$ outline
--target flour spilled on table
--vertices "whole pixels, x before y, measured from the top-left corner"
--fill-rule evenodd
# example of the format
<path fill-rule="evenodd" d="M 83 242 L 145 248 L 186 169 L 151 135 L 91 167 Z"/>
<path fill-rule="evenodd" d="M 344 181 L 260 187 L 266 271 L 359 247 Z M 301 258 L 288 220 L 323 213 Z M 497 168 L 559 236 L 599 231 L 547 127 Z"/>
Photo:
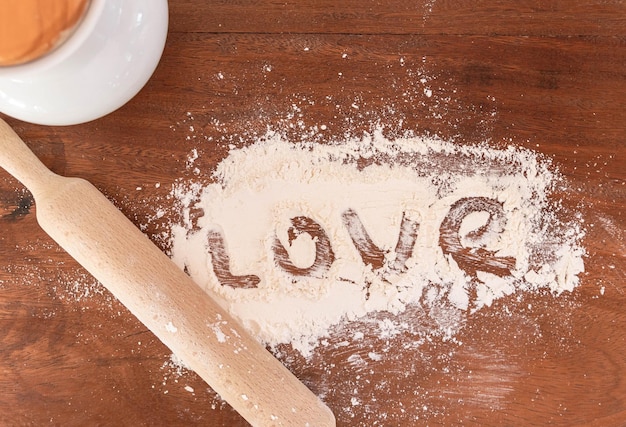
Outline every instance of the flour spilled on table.
<path fill-rule="evenodd" d="M 515 293 L 548 291 L 555 295 L 574 290 L 584 269 L 581 218 L 560 219 L 560 204 L 549 196 L 562 181 L 551 161 L 532 151 L 518 148 L 496 149 L 487 145 L 465 146 L 433 138 L 410 136 L 390 141 L 378 131 L 363 138 L 325 144 L 288 142 L 272 131 L 249 147 L 233 148 L 215 170 L 212 185 L 181 181 L 171 193 L 180 205 L 185 220 L 171 229 L 171 257 L 265 344 L 273 347 L 289 343 L 307 358 L 327 338 L 330 330 L 350 321 L 374 322 L 381 337 L 414 330 L 414 325 L 393 318 L 413 306 L 424 307 L 433 321 L 429 331 L 451 341 L 463 323 L 463 313 L 470 313 L 492 304 L 495 300 Z M 367 357 L 375 361 L 381 355 L 373 353 Z M 391 314 L 381 320 L 376 313 Z M 358 340 L 359 330 L 350 332 Z"/>

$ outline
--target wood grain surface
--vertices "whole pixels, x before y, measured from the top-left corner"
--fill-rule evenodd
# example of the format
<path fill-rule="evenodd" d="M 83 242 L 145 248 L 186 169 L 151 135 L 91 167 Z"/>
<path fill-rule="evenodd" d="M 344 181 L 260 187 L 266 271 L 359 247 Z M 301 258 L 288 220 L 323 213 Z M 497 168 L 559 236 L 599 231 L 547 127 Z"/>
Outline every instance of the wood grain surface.
<path fill-rule="evenodd" d="M 182 179 L 210 179 L 211 171 L 227 153 L 230 145 L 252 144 L 268 127 L 284 130 L 290 138 L 315 137 L 321 143 L 383 126 L 391 137 L 408 130 L 471 144 L 487 140 L 496 148 L 511 145 L 530 148 L 549 157 L 569 182 L 563 203 L 582 212 L 587 231 L 583 243 L 588 253 L 579 288 L 558 297 L 545 293 L 516 294 L 468 316 L 455 341 L 435 340 L 418 347 L 404 346 L 412 337 L 400 334 L 382 342 L 378 336 L 365 334 L 371 345 L 357 351 L 386 350 L 390 356 L 362 367 L 348 362 L 357 349 L 341 346 L 346 331 L 338 327 L 309 360 L 286 346 L 279 349 L 281 361 L 334 410 L 339 425 L 626 426 L 626 49 L 626 2 L 616 1 L 395 0 L 384 2 L 366 0 L 338 2 L 302 0 L 297 2 L 171 0 L 170 31 L 161 63 L 144 89 L 123 108 L 94 122 L 70 127 L 43 127 L 2 116 L 55 173 L 88 179 L 159 246 L 166 251 L 168 224 L 177 219 L 170 193 L 173 184 Z M 247 424 L 197 377 L 172 363 L 169 351 L 37 226 L 33 198 L 18 182 L 0 171 L 0 425 L 17 425 L 164 425 L 242 426 Z M 428 322 L 415 308 L 400 315 L 410 322 Z M 200 156 L 189 169 L 188 157 L 195 148 Z M 155 221 L 158 208 L 171 213 Z M 433 95 L 426 97 L 424 79 Z"/>

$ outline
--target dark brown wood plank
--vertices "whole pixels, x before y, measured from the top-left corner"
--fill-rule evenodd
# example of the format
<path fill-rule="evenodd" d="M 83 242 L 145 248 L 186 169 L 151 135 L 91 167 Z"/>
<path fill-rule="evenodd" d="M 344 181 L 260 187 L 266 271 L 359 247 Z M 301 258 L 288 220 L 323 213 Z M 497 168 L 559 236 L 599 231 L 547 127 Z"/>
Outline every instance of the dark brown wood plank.
<path fill-rule="evenodd" d="M 603 1 L 561 0 L 547 3 L 539 0 L 514 1 L 508 0 L 418 0 L 414 1 L 396 0 L 382 2 L 371 0 L 351 0 L 340 2 L 328 0 L 311 2 L 260 0 L 252 1 L 216 1 L 197 3 L 192 0 L 178 1 L 171 3 L 173 32 L 243 33 L 287 33 L 384 34 L 447 34 L 470 35 L 529 35 L 552 36 L 593 35 L 624 36 L 626 21 L 623 12 L 623 4 L 619 1 Z"/>

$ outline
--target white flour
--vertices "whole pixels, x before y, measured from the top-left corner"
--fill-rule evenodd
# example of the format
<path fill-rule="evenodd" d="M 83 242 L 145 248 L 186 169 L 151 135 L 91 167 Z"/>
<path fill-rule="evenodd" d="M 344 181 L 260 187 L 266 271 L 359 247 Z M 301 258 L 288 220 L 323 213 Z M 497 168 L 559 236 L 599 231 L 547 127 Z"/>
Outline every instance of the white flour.
<path fill-rule="evenodd" d="M 402 313 L 409 305 L 420 305 L 448 313 L 440 322 L 443 334 L 451 338 L 459 325 L 453 313 L 477 310 L 508 294 L 546 289 L 557 295 L 575 289 L 580 271 L 584 271 L 580 219 L 567 221 L 559 218 L 560 206 L 548 196 L 561 179 L 550 162 L 534 152 L 511 147 L 501 151 L 485 145 L 468 147 L 435 139 L 412 137 L 388 142 L 379 132 L 366 138 L 333 144 L 289 143 L 272 133 L 247 148 L 233 149 L 214 171 L 215 184 L 181 183 L 173 192 L 181 204 L 185 220 L 172 228 L 171 257 L 262 341 L 271 346 L 288 342 L 307 357 L 334 326 L 350 320 L 362 320 L 374 312 Z M 391 323 L 381 329 L 381 334 L 410 326 Z"/>

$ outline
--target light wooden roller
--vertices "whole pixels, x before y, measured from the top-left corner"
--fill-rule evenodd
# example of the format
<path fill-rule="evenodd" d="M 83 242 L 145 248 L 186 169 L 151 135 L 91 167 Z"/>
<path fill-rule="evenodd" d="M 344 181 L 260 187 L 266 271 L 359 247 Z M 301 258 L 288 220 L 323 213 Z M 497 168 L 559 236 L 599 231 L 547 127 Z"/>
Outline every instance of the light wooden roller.
<path fill-rule="evenodd" d="M 335 419 L 331 411 L 238 323 L 202 290 L 90 183 L 82 179 L 61 177 L 47 169 L 8 125 L 0 118 L 0 165 L 27 187 L 35 197 L 37 221 L 51 237 L 97 279 L 175 354 L 201 377 L 253 426 L 335 426 Z"/>

